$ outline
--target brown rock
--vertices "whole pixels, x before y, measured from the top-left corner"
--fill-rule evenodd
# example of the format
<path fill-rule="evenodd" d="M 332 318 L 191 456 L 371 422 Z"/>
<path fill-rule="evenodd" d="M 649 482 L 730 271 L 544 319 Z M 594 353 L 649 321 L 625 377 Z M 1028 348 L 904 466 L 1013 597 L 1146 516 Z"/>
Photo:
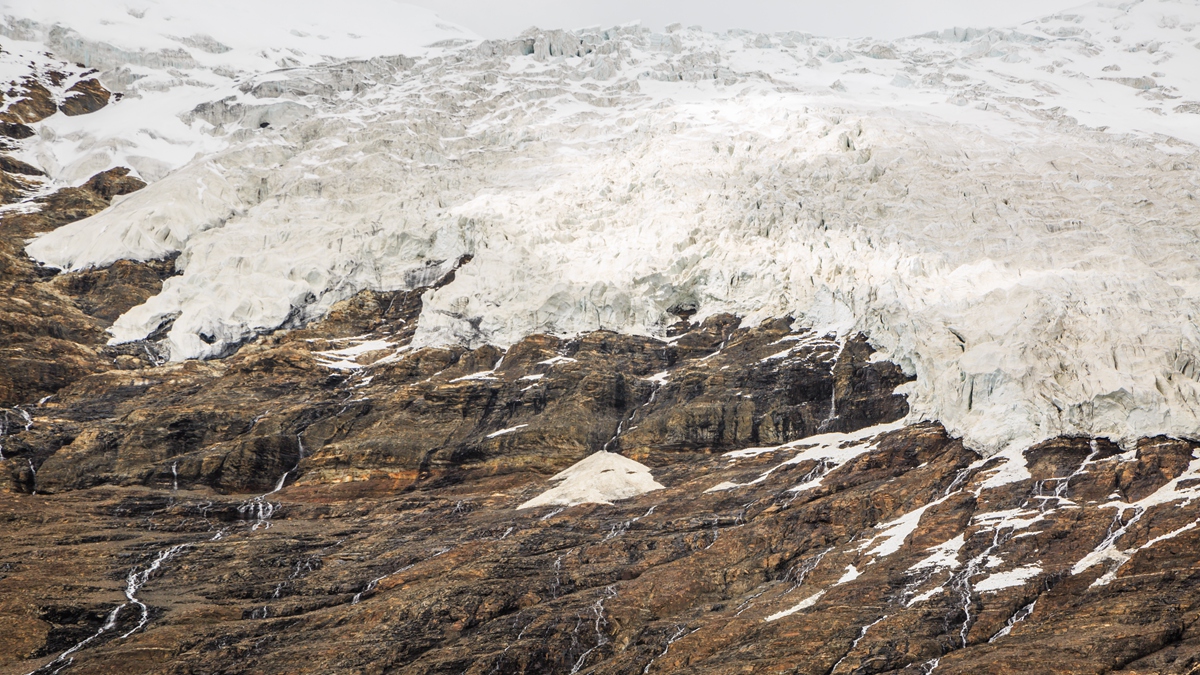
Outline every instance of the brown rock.
<path fill-rule="evenodd" d="M 109 102 L 111 95 L 97 80 L 93 79 L 81 80 L 66 90 L 66 95 L 59 107 L 65 115 L 74 116 L 92 113 L 106 106 Z"/>
<path fill-rule="evenodd" d="M 157 292 L 171 263 L 145 264 L 121 263 L 108 270 L 77 273 L 46 281 L 47 273 L 23 255 L 24 240 L 31 236 L 94 213 L 106 207 L 111 197 L 137 189 L 145 183 L 128 176 L 128 169 L 118 168 L 99 174 L 80 187 L 63 189 L 39 200 L 36 211 L 9 213 L 0 218 L 0 408 L 33 403 L 81 377 L 112 367 L 110 358 L 103 355 L 100 348 L 106 339 L 104 329 L 122 312 Z"/>
<path fill-rule="evenodd" d="M 9 124 L 31 124 L 42 120 L 56 113 L 58 109 L 52 94 L 42 83 L 32 76 L 27 76 L 15 86 L 5 93 L 4 98 L 12 101 L 4 112 L 0 113 L 0 121 Z"/>
<path fill-rule="evenodd" d="M 36 132 L 30 127 L 22 123 L 5 121 L 0 121 L 0 136 L 17 140 L 22 140 L 34 136 Z"/>

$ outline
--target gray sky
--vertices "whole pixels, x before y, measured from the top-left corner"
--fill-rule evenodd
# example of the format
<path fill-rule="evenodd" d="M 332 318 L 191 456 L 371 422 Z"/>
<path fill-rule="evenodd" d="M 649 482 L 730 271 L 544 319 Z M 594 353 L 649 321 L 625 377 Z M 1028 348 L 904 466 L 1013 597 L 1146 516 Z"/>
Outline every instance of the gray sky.
<path fill-rule="evenodd" d="M 1079 0 L 636 0 L 404 0 L 436 11 L 444 18 L 467 27 L 487 38 L 512 37 L 534 24 L 542 28 L 574 28 L 597 25 L 605 27 L 640 19 L 646 26 L 657 30 L 674 21 L 714 31 L 742 28 L 764 32 L 795 30 L 826 36 L 894 38 L 956 26 L 1008 26 L 1081 4 Z"/>

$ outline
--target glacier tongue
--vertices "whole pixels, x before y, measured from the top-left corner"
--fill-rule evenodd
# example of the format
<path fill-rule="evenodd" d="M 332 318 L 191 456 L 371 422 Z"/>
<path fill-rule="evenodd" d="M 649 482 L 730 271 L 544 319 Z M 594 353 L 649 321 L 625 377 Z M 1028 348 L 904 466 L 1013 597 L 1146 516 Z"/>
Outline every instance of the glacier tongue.
<path fill-rule="evenodd" d="M 102 213 L 40 237 L 27 250 L 45 263 L 75 269 L 180 252 L 181 275 L 113 326 L 114 341 L 138 340 L 174 318 L 168 341 L 173 359 L 217 356 L 250 335 L 313 318 L 362 289 L 416 288 L 427 283 L 428 270 L 472 253 L 452 284 L 427 293 L 416 344 L 509 344 L 532 332 L 574 333 L 601 328 L 657 334 L 674 304 L 697 303 L 701 316 L 733 311 L 752 321 L 789 314 L 822 331 L 864 331 L 887 356 L 918 376 L 909 391 L 913 418 L 936 419 L 984 453 L 1068 432 L 1125 438 L 1160 433 L 1191 436 L 1200 425 L 1198 218 L 1200 117 L 1200 6 L 1150 0 L 1131 6 L 1092 5 L 1007 31 L 949 31 L 885 44 L 796 34 L 719 36 L 690 29 L 662 35 L 632 25 L 605 31 L 531 32 L 518 39 L 433 49 L 416 58 L 311 61 L 206 90 L 207 102 L 166 115 L 196 136 L 200 156 Z M 39 137 L 43 154 L 74 152 L 68 138 L 50 132 Z"/>

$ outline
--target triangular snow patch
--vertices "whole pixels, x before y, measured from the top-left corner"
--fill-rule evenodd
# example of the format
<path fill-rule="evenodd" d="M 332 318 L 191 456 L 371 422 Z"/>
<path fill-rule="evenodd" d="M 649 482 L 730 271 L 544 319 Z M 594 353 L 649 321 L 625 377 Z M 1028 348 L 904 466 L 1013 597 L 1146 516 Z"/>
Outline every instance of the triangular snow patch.
<path fill-rule="evenodd" d="M 562 481 L 559 485 L 524 503 L 517 509 L 523 509 L 550 505 L 569 506 L 584 503 L 596 503 L 609 504 L 616 500 L 625 499 L 663 488 L 663 486 L 655 481 L 648 467 L 618 454 L 604 451 L 599 451 L 552 477 L 550 481 Z"/>

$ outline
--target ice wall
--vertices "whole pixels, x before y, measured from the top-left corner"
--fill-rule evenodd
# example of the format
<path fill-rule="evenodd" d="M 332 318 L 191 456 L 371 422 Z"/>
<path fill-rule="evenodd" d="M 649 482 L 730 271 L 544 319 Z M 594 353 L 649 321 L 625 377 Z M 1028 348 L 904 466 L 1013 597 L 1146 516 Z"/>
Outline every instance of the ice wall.
<path fill-rule="evenodd" d="M 1120 7 L 1094 6 L 1008 31 L 950 31 L 893 43 L 825 40 L 801 34 L 717 36 L 689 30 L 659 36 L 636 27 L 573 34 L 558 31 L 444 50 L 415 59 L 331 62 L 245 79 L 234 98 L 199 111 L 222 145 L 103 213 L 58 230 L 29 245 L 31 255 L 69 270 L 179 250 L 182 275 L 169 280 L 161 294 L 120 318 L 112 330 L 117 341 L 141 338 L 173 318 L 168 340 L 173 359 L 219 355 L 250 334 L 311 319 L 361 289 L 417 288 L 464 252 L 475 256 L 453 283 L 426 295 L 417 343 L 509 344 L 532 332 L 574 333 L 600 328 L 656 334 L 669 322 L 668 307 L 696 302 L 701 316 L 729 311 L 753 321 L 788 314 L 821 331 L 866 332 L 882 351 L 918 376 L 909 393 L 914 418 L 937 419 L 985 453 L 1066 432 L 1126 438 L 1159 433 L 1193 436 L 1200 425 L 1198 230 L 1200 70 L 1196 5 L 1149 1 Z M 261 129 L 245 113 L 269 104 L 303 106 L 305 110 Z"/>

